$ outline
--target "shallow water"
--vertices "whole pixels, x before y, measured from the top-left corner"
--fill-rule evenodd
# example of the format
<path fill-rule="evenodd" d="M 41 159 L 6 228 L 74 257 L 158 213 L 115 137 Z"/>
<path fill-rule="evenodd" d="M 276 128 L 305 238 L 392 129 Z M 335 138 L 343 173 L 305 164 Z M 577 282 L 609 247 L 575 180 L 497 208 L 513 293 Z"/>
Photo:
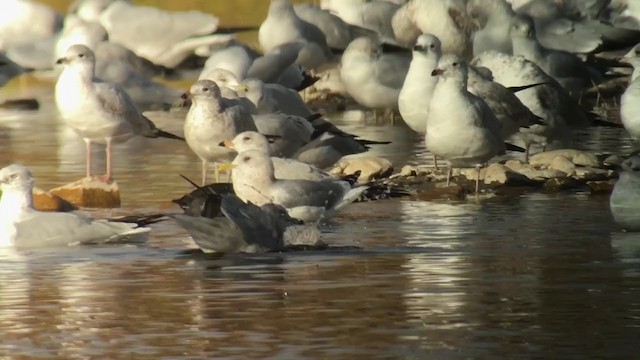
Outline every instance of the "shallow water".
<path fill-rule="evenodd" d="M 607 197 L 571 192 L 556 194 L 541 193 L 460 202 L 395 200 L 353 205 L 323 228 L 323 240 L 334 246 L 333 250 L 216 257 L 199 255 L 185 232 L 170 221 L 154 224 L 150 243 L 139 247 L 89 247 L 0 254 L 0 356 L 9 359 L 38 358 L 164 359 L 331 358 L 483 359 L 494 358 L 630 359 L 636 357 L 640 322 L 640 235 L 624 233 L 611 221 Z M 52 101 L 52 83 L 21 79 L 0 90 L 0 98 L 36 95 L 44 107 L 37 113 L 0 113 L 0 164 L 22 162 L 32 167 L 38 186 L 46 189 L 75 180 L 84 174 L 84 143 L 59 122 Z M 176 141 L 142 139 L 115 147 L 115 173 L 122 191 L 123 209 L 94 212 L 101 216 L 123 213 L 177 210 L 170 202 L 191 188 L 177 176 L 178 172 L 198 179 L 200 163 L 185 145 Z M 375 148 L 373 152 L 391 159 L 396 165 L 426 163 L 429 157 L 419 139 L 403 126 L 363 125 L 356 116 L 337 114 L 332 118 L 345 129 L 375 140 L 392 140 L 393 144 Z M 621 131 L 591 130 L 580 135 L 582 145 L 596 153 L 629 151 L 629 137 Z M 161 128 L 180 133 L 183 119 L 154 113 L 151 117 Z M 104 167 L 102 152 L 96 147 L 96 172 Z"/>

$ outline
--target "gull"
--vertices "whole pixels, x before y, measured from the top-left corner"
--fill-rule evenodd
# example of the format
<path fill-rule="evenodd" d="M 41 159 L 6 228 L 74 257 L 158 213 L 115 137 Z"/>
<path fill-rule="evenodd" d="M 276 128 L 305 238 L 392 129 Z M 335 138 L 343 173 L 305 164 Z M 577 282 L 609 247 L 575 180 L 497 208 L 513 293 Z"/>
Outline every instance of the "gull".
<path fill-rule="evenodd" d="M 301 19 L 295 12 L 293 6 L 289 0 L 271 0 L 267 16 L 260 26 L 258 37 L 260 45 L 263 51 L 267 52 L 280 45 L 287 43 L 301 43 L 303 46 L 298 53 L 297 63 L 308 69 L 317 69 L 327 61 L 331 56 L 331 51 L 328 46 L 325 36 L 319 28 Z"/>
<path fill-rule="evenodd" d="M 8 82 L 13 78 L 19 75 L 25 71 L 22 67 L 11 60 L 4 54 L 0 51 L 0 87 L 4 86 Z"/>
<path fill-rule="evenodd" d="M 106 143 L 106 174 L 101 178 L 105 181 L 112 181 L 112 142 L 124 142 L 137 135 L 153 138 L 161 137 L 184 140 L 179 137 L 156 128 L 155 124 L 139 112 L 126 92 L 116 85 L 101 80 L 95 77 L 95 55 L 89 48 L 83 45 L 74 45 L 69 48 L 65 56 L 56 62 L 64 65 L 64 69 L 57 81 L 55 88 L 55 101 L 62 119 L 85 141 L 86 151 L 87 177 L 91 177 L 91 142 Z"/>
<path fill-rule="evenodd" d="M 635 45 L 629 52 L 619 59 L 621 62 L 625 62 L 629 64 L 633 67 L 633 71 L 631 75 L 630 82 L 635 81 L 640 75 L 640 44 Z"/>
<path fill-rule="evenodd" d="M 229 71 L 238 82 L 246 78 L 255 78 L 267 83 L 275 83 L 300 91 L 314 83 L 315 78 L 306 73 L 299 65 L 295 64 L 300 50 L 304 45 L 300 43 L 287 43 L 280 45 L 261 55 L 246 45 L 234 40 L 226 47 L 214 51 L 206 61 L 204 67 L 199 75 L 199 79 L 208 78 L 214 80 L 214 72 L 221 70 Z"/>
<path fill-rule="evenodd" d="M 86 21 L 73 14 L 66 16 L 61 30 L 53 36 L 47 38 L 39 41 L 34 41 L 7 49 L 7 55 L 22 66 L 29 69 L 42 70 L 51 69 L 57 59 L 63 57 L 69 47 L 76 44 L 82 44 L 94 50 L 98 43 L 107 40 L 107 34 L 105 29 L 100 24 Z"/>
<path fill-rule="evenodd" d="M 468 91 L 483 99 L 495 115 L 501 125 L 503 138 L 507 139 L 515 134 L 521 135 L 518 130 L 528 129 L 533 125 L 544 125 L 540 118 L 531 112 L 520 100 L 513 91 L 494 81 L 490 70 L 483 68 L 479 69 L 469 65 Z M 528 160 L 528 153 L 525 148 L 525 159 Z M 485 74 L 480 71 L 485 69 Z M 533 86 L 539 86 L 537 83 Z"/>
<path fill-rule="evenodd" d="M 120 44 L 130 49 L 139 55 L 157 64 L 173 69 L 194 53 L 196 48 L 230 40 L 234 36 L 226 34 L 214 34 L 218 29 L 219 19 L 215 16 L 198 11 L 177 12 L 169 11 L 147 6 L 136 6 L 126 1 L 119 0 L 111 2 L 100 14 L 99 22 L 108 32 L 110 41 Z"/>
<path fill-rule="evenodd" d="M 485 102 L 480 98 L 470 93 L 467 89 L 468 71 L 466 63 L 459 57 L 454 55 L 446 55 L 441 58 L 437 69 L 433 71 L 432 76 L 441 76 L 434 91 L 427 120 L 426 144 L 432 153 L 449 161 L 449 168 L 447 179 L 448 185 L 452 167 L 476 167 L 478 172 L 476 180 L 476 195 L 478 192 L 480 167 L 496 155 L 503 154 L 506 149 L 500 123 Z"/>
<path fill-rule="evenodd" d="M 271 83 L 267 84 L 257 79 L 247 78 L 231 88 L 237 92 L 239 96 L 245 97 L 250 100 L 255 106 L 258 114 L 267 114 L 275 112 L 280 112 L 291 115 L 295 115 L 305 117 L 312 115 L 312 113 L 307 106 L 297 91 L 278 84 Z"/>
<path fill-rule="evenodd" d="M 301 148 L 306 144 L 310 142 L 316 130 L 312 124 L 308 119 L 293 115 L 289 115 L 281 113 L 274 113 L 262 115 L 252 115 L 258 131 L 262 134 L 266 134 L 272 136 L 269 140 L 269 146 L 270 152 L 273 156 L 284 157 L 288 157 L 292 156 Z"/>
<path fill-rule="evenodd" d="M 294 159 L 272 156 L 270 157 L 273 164 L 274 172 L 274 177 L 277 179 L 302 180 L 312 180 L 335 179 L 335 177 L 326 172 L 321 170 L 314 166 Z M 222 143 L 225 147 L 233 149 L 239 153 L 242 153 L 250 150 L 254 150 L 262 152 L 271 156 L 269 141 L 264 135 L 254 131 L 247 131 L 239 134 L 232 140 L 226 140 Z"/>
<path fill-rule="evenodd" d="M 640 213 L 639 209 L 640 201 L 640 156 L 636 153 L 624 161 L 621 165 L 622 170 L 610 196 L 610 209 L 614 220 L 626 230 L 635 231 L 640 231 Z"/>
<path fill-rule="evenodd" d="M 72 213 L 41 212 L 34 209 L 33 204 L 33 191 L 34 179 L 28 168 L 18 164 L 13 164 L 0 169 L 0 189 L 2 193 L 0 201 L 0 247 L 32 248 L 41 247 L 56 247 L 72 245 L 109 243 L 127 241 L 146 241 L 149 228 L 127 223 L 98 220 Z"/>
<path fill-rule="evenodd" d="M 352 188 L 348 182 L 339 180 L 323 180 L 319 181 L 299 180 L 284 180 L 275 178 L 273 164 L 269 155 L 257 150 L 250 150 L 238 154 L 233 162 L 232 178 L 234 193 L 245 202 L 251 202 L 259 206 L 269 203 L 273 203 L 285 207 L 291 217 L 308 222 L 313 222 L 328 218 L 333 215 L 346 205 L 356 200 L 367 188 L 366 186 Z"/>
<path fill-rule="evenodd" d="M 430 33 L 438 37 L 442 44 L 442 53 L 451 53 L 463 56 L 470 55 L 471 48 L 468 33 L 473 25 L 473 23 L 466 13 L 465 0 L 410 0 L 395 13 L 392 19 L 392 23 L 395 35 L 400 44 L 407 46 L 412 46 L 420 34 Z"/>
<path fill-rule="evenodd" d="M 181 95 L 181 91 L 151 80 L 148 74 L 153 71 L 153 67 L 145 62 L 134 54 L 129 50 L 117 44 L 106 41 L 98 44 L 95 49 L 96 63 L 96 76 L 111 83 L 116 84 L 126 91 L 131 98 L 138 109 L 142 111 L 153 109 L 164 109 L 171 106 L 175 99 Z"/>
<path fill-rule="evenodd" d="M 477 56 L 483 52 L 491 50 L 500 52 L 511 55 L 512 53 L 512 45 L 510 35 L 510 29 L 515 13 L 510 5 L 504 0 L 469 0 L 467 4 L 467 11 L 470 17 L 481 20 L 484 24 L 482 28 L 476 31 L 473 36 L 473 55 Z"/>
<path fill-rule="evenodd" d="M 589 126 L 590 120 L 578 104 L 556 80 L 548 75 L 536 64 L 520 56 L 513 56 L 493 51 L 487 51 L 474 59 L 472 64 L 478 67 L 485 67 L 491 71 L 495 81 L 506 87 L 520 87 L 535 84 L 539 85 L 517 92 L 516 95 L 521 101 L 526 106 L 546 124 L 544 125 L 534 125 L 522 132 L 528 133 L 528 139 L 524 142 L 528 149 L 530 143 L 541 143 L 545 149 L 549 146 L 553 148 L 571 146 L 571 130 Z"/>
<path fill-rule="evenodd" d="M 291 218 L 283 207 L 270 203 L 259 206 L 244 202 L 234 194 L 218 194 L 203 188 L 198 188 L 204 195 L 202 209 L 194 209 L 196 213 L 174 214 L 168 215 L 186 230 L 201 250 L 206 253 L 253 253 L 284 250 L 289 246 L 303 245 L 312 246 L 320 245 L 320 232 L 316 224 L 306 226 L 300 220 Z"/>
<path fill-rule="evenodd" d="M 592 9 L 583 9 L 584 4 L 588 6 L 588 2 L 583 0 L 579 3 L 575 1 L 565 1 L 561 3 L 550 0 L 534 0 L 516 9 L 517 13 L 530 16 L 534 19 L 537 37 L 541 44 L 547 48 L 565 51 L 573 53 L 596 53 L 605 50 L 623 49 L 633 45 L 640 41 L 640 32 L 636 29 L 630 29 L 612 25 L 606 20 L 584 18 L 592 14 L 584 13 L 590 11 L 596 14 L 606 12 L 602 5 L 605 5 L 603 1 Z"/>
<path fill-rule="evenodd" d="M 218 144 L 223 141 L 234 137 L 242 131 L 257 130 L 250 113 L 241 104 L 238 100 L 223 98 L 219 86 L 212 80 L 199 80 L 182 96 L 186 99 L 191 99 L 192 103 L 185 120 L 184 127 L 185 138 L 190 148 L 202 160 L 202 185 L 206 184 L 207 164 L 213 162 L 214 166 L 216 181 L 219 181 L 219 172 L 218 163 L 231 160 L 234 156 L 234 152 Z"/>
<path fill-rule="evenodd" d="M 302 3 L 294 5 L 294 9 L 297 15 L 303 20 L 314 25 L 320 29 L 325 36 L 328 46 L 332 49 L 344 50 L 354 38 L 365 36 L 378 38 L 378 33 L 363 27 L 352 25 L 347 23 L 338 16 L 325 9 L 309 4 Z M 389 26 L 390 24 L 390 16 L 389 18 Z"/>
<path fill-rule="evenodd" d="M 400 114 L 407 125 L 416 132 L 424 135 L 426 132 L 426 121 L 433 92 L 438 81 L 438 77 L 431 76 L 431 73 L 437 68 L 439 60 L 441 56 L 441 44 L 439 40 L 436 36 L 429 34 L 422 34 L 418 38 L 413 48 L 411 63 L 398 98 L 398 106 Z"/>
<path fill-rule="evenodd" d="M 398 9 L 399 5 L 388 1 L 378 0 L 321 0 L 321 8 L 325 9 L 341 18 L 346 23 L 374 31 L 383 39 L 387 41 L 395 38 L 391 21 L 394 14 Z"/>
<path fill-rule="evenodd" d="M 340 77 L 349 95 L 362 106 L 372 109 L 398 109 L 398 98 L 411 61 L 409 57 L 404 54 L 384 54 L 379 41 L 366 37 L 361 37 L 352 41 L 345 51 L 341 59 Z"/>
<path fill-rule="evenodd" d="M 549 75 L 561 82 L 564 80 L 573 79 L 577 80 L 582 83 L 580 87 L 589 86 L 595 83 L 601 82 L 602 77 L 593 70 L 588 68 L 577 56 L 567 52 L 549 49 L 542 46 L 536 38 L 536 32 L 534 23 L 531 17 L 524 15 L 519 15 L 514 17 L 511 29 L 511 35 L 513 51 L 513 55 L 520 55 L 536 64 Z"/>
<path fill-rule="evenodd" d="M 634 55 L 631 57 L 622 58 L 634 66 L 634 72 L 632 76 L 632 80 L 622 95 L 620 105 L 620 117 L 623 125 L 633 139 L 640 139 L 640 78 L 638 78 L 638 70 L 640 67 L 640 57 Z"/>
<path fill-rule="evenodd" d="M 5 50 L 14 46 L 36 42 L 50 38 L 61 28 L 63 16 L 51 8 L 39 2 L 30 0 L 4 0 L 2 3 L 2 11 L 0 11 L 0 48 Z"/>

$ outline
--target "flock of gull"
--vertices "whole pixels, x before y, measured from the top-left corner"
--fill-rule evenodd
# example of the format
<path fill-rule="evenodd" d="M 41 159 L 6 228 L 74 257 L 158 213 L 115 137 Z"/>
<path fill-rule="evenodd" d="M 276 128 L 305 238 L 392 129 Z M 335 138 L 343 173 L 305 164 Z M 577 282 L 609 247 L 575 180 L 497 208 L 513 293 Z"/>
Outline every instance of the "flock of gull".
<path fill-rule="evenodd" d="M 371 147 L 386 144 L 358 138 L 339 129 L 305 102 L 306 95 L 313 91 L 348 98 L 367 111 L 398 115 L 411 129 L 423 136 L 428 151 L 448 164 L 447 185 L 453 168 L 477 168 L 476 194 L 480 168 L 499 155 L 522 153 L 525 162 L 532 151 L 576 146 L 573 131 L 592 126 L 620 127 L 580 106 L 611 83 L 632 77 L 620 101 L 622 125 L 634 139 L 640 136 L 640 5 L 634 0 L 322 0 L 320 5 L 293 4 L 288 0 L 272 0 L 258 33 L 259 51 L 237 40 L 235 34 L 252 28 L 222 28 L 215 16 L 198 11 L 173 12 L 120 0 L 75 0 L 65 17 L 35 0 L 3 0 L 0 16 L 0 85 L 24 72 L 56 75 L 55 101 L 61 120 L 86 142 L 86 177 L 92 177 L 91 144 L 106 144 L 106 172 L 93 178 L 107 182 L 113 181 L 111 147 L 137 136 L 183 140 L 202 162 L 202 181 L 194 192 L 177 201 L 186 212 L 169 215 L 188 232 L 203 251 L 228 253 L 282 250 L 293 245 L 318 244 L 318 222 L 327 219 L 352 202 L 373 197 L 393 196 L 394 189 L 379 189 L 373 184 L 358 185 L 353 177 L 339 178 L 325 171 L 344 156 L 365 152 Z M 113 242 L 147 236 L 149 226 L 96 219 L 72 213 L 45 213 L 33 209 L 32 191 L 34 180 L 28 168 L 15 163 L 0 170 L 0 246 L 30 247 Z M 612 209 L 623 209 L 631 224 L 639 222 L 630 212 L 632 195 L 638 193 L 640 160 L 633 156 L 623 164 L 621 180 L 612 197 Z M 143 112 L 151 109 L 168 111 L 184 119 L 184 138 L 159 129 Z M 153 77 L 185 78 L 200 71 L 187 92 L 156 82 Z M 221 171 L 229 173 L 230 183 L 220 183 Z M 211 164 L 215 183 L 206 185 Z"/>

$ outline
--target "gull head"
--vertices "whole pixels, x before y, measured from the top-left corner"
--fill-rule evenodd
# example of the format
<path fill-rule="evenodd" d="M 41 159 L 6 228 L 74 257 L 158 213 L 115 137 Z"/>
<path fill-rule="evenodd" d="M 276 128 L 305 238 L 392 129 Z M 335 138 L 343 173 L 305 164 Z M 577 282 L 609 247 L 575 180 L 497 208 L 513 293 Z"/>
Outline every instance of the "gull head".
<path fill-rule="evenodd" d="M 272 161 L 269 155 L 263 151 L 257 150 L 247 150 L 249 151 L 240 152 L 232 162 L 233 168 L 233 181 L 240 180 L 247 180 L 251 182 L 261 182 L 261 180 L 270 179 L 274 179 L 274 170 Z"/>
<path fill-rule="evenodd" d="M 266 136 L 254 131 L 247 131 L 240 133 L 231 141 L 225 141 L 223 146 L 234 149 L 239 153 L 251 150 L 256 150 L 264 152 L 269 154 L 269 141 Z"/>
<path fill-rule="evenodd" d="M 619 61 L 632 65 L 635 68 L 640 68 L 640 44 L 638 44 L 631 48 L 629 52 L 624 55 L 623 57 L 619 58 Z"/>
<path fill-rule="evenodd" d="M 13 164 L 0 169 L 0 188 L 3 193 L 7 192 L 11 190 L 32 191 L 34 181 L 30 170 L 25 166 L 18 164 Z"/>
<path fill-rule="evenodd" d="M 536 39 L 535 29 L 535 25 L 533 20 L 530 16 L 524 15 L 518 15 L 513 18 L 510 31 L 512 38 L 521 38 Z"/>
<path fill-rule="evenodd" d="M 441 43 L 438 37 L 434 35 L 430 34 L 422 34 L 417 38 L 416 43 L 413 48 L 414 55 L 417 53 L 425 55 L 431 55 L 436 57 L 437 60 L 441 55 Z"/>
<path fill-rule="evenodd" d="M 460 82 L 466 85 L 467 80 L 468 76 L 468 69 L 467 65 L 463 59 L 459 56 L 451 54 L 446 54 L 439 60 L 438 65 L 436 69 L 432 71 L 432 76 L 440 76 L 444 80 L 448 80 L 450 79 L 456 82 Z"/>
<path fill-rule="evenodd" d="M 237 78 L 233 73 L 228 70 L 220 68 L 215 68 L 207 73 L 206 78 L 210 80 L 215 81 L 219 86 L 228 87 L 236 86 L 239 82 Z"/>
<path fill-rule="evenodd" d="M 345 50 L 343 56 L 350 54 L 359 54 L 371 57 L 377 57 L 381 52 L 379 44 L 372 39 L 368 37 L 360 37 L 353 40 L 348 46 Z"/>
<path fill-rule="evenodd" d="M 261 80 L 253 78 L 247 78 L 235 86 L 231 86 L 231 89 L 237 92 L 239 96 L 245 97 L 251 100 L 254 104 L 258 104 L 262 98 L 264 94 L 264 84 Z"/>
<path fill-rule="evenodd" d="M 181 95 L 182 100 L 193 99 L 195 102 L 199 99 L 211 98 L 216 99 L 221 99 L 221 91 L 216 82 L 206 79 L 202 79 L 204 80 L 199 80 L 191 86 L 190 90 Z"/>
<path fill-rule="evenodd" d="M 76 44 L 69 47 L 65 53 L 64 57 L 61 58 L 56 61 L 57 64 L 63 64 L 66 66 L 79 66 L 84 67 L 89 66 L 93 67 L 95 64 L 95 56 L 93 51 L 89 47 L 80 44 Z"/>

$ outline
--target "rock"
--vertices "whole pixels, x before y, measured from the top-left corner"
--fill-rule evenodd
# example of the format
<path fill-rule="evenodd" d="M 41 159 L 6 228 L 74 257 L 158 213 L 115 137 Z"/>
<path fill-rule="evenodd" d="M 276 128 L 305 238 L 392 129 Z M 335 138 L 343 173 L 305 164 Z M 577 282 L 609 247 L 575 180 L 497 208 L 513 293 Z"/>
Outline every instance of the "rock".
<path fill-rule="evenodd" d="M 612 155 L 605 157 L 602 162 L 605 165 L 615 167 L 621 165 L 624 160 L 621 156 L 617 155 Z"/>
<path fill-rule="evenodd" d="M 400 174 L 402 176 L 406 176 L 404 177 L 412 176 L 416 176 L 417 174 L 417 169 L 410 165 L 406 165 L 401 169 Z"/>
<path fill-rule="evenodd" d="M 548 190 L 556 191 L 568 189 L 573 189 L 578 187 L 582 185 L 582 183 L 575 179 L 570 177 L 564 177 L 560 178 L 552 178 L 548 180 L 544 183 L 544 188 Z"/>
<path fill-rule="evenodd" d="M 389 176 L 393 171 L 393 164 L 388 160 L 380 157 L 370 156 L 360 156 L 354 157 L 342 158 L 330 172 L 333 174 L 346 175 L 354 174 L 357 170 L 361 172 L 357 182 L 361 183 L 365 183 L 375 179 Z"/>
<path fill-rule="evenodd" d="M 526 176 L 531 180 L 536 181 L 546 181 L 550 179 L 559 178 L 566 178 L 567 174 L 561 171 L 553 169 L 542 169 L 540 170 L 531 168 L 533 169 L 523 169 L 520 173 Z"/>
<path fill-rule="evenodd" d="M 573 176 L 576 170 L 576 166 L 574 163 L 564 156 L 556 156 L 551 162 L 548 167 L 548 169 L 557 170 L 564 172 L 568 176 Z"/>
<path fill-rule="evenodd" d="M 465 189 L 457 184 L 452 182 L 448 187 L 445 182 L 435 184 L 436 185 L 432 187 L 421 189 L 416 192 L 416 196 L 418 199 L 427 201 L 441 199 L 457 200 L 461 200 L 465 198 Z"/>
<path fill-rule="evenodd" d="M 34 208 L 41 211 L 50 211 L 63 212 L 77 210 L 77 207 L 60 197 L 61 196 L 54 195 L 43 190 L 38 188 L 33 188 L 33 196 Z"/>
<path fill-rule="evenodd" d="M 592 181 L 607 180 L 612 178 L 614 171 L 610 170 L 599 169 L 590 167 L 580 167 L 576 169 L 575 178 L 585 181 Z"/>
<path fill-rule="evenodd" d="M 75 182 L 50 190 L 50 193 L 58 196 L 77 206 L 83 207 L 100 208 L 112 208 L 120 206 L 120 194 L 117 182 L 106 183 L 96 178 L 84 178 Z"/>
<path fill-rule="evenodd" d="M 514 186 L 519 185 L 530 185 L 532 182 L 528 177 L 512 170 L 508 167 L 499 163 L 495 163 L 488 166 L 484 171 L 484 176 L 483 176 L 485 184 L 497 184 Z"/>
<path fill-rule="evenodd" d="M 535 169 L 530 165 L 522 162 L 518 160 L 508 160 L 504 165 L 510 169 L 516 172 L 521 173 L 528 171 L 534 171 Z"/>
<path fill-rule="evenodd" d="M 532 155 L 529 160 L 530 164 L 535 167 L 548 168 L 552 162 L 556 157 L 562 156 L 566 158 L 574 164 L 579 166 L 600 167 L 601 165 L 596 156 L 588 152 L 574 149 L 561 149 L 557 150 L 553 150 Z"/>
<path fill-rule="evenodd" d="M 608 179 L 610 180 L 596 181 L 589 181 L 585 184 L 589 187 L 592 194 L 610 194 L 613 190 L 616 181 L 612 179 Z"/>

